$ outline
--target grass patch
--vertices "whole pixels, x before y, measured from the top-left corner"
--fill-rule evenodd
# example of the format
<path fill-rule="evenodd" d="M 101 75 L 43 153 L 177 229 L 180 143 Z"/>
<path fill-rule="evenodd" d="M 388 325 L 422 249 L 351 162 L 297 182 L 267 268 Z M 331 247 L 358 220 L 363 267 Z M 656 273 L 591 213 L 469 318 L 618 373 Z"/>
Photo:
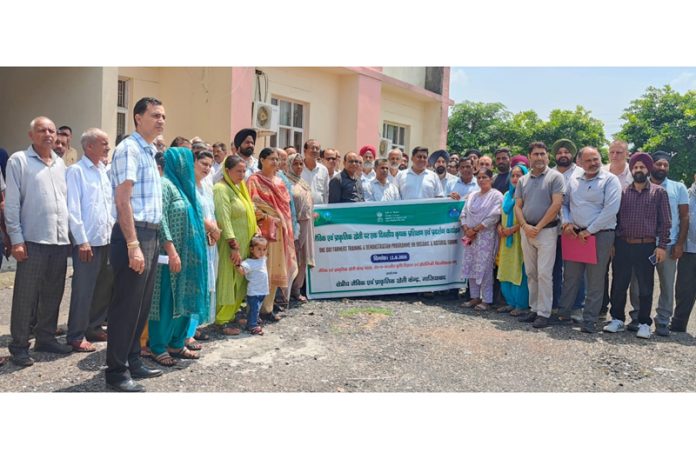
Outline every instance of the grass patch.
<path fill-rule="evenodd" d="M 394 312 L 390 309 L 378 307 L 354 307 L 341 311 L 339 314 L 340 317 L 345 318 L 354 317 L 360 314 L 378 314 L 388 316 L 392 316 Z"/>

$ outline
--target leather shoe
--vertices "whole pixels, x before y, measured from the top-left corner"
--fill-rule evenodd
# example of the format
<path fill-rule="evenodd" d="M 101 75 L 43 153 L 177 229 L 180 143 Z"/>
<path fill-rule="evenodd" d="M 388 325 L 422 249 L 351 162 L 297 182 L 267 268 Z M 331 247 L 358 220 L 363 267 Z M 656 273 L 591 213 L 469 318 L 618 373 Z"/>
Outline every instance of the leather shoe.
<path fill-rule="evenodd" d="M 10 359 L 14 364 L 23 367 L 33 366 L 34 362 L 33 358 L 27 352 L 22 353 L 12 354 Z"/>
<path fill-rule="evenodd" d="M 46 342 L 39 343 L 35 343 L 34 351 L 39 352 L 45 352 L 59 354 L 68 354 L 73 351 L 73 347 L 66 344 L 62 344 L 55 340 Z"/>
<path fill-rule="evenodd" d="M 518 319 L 519 322 L 531 323 L 535 321 L 537 317 L 537 313 L 535 312 L 530 312 L 525 316 L 523 316 Z"/>
<path fill-rule="evenodd" d="M 118 392 L 144 392 L 145 390 L 143 386 L 139 384 L 136 384 L 133 379 L 129 379 L 121 381 L 113 382 L 106 381 L 106 387 Z"/>
<path fill-rule="evenodd" d="M 131 369 L 130 370 L 131 377 L 134 379 L 143 379 L 157 377 L 162 375 L 163 371 L 159 369 L 153 369 L 148 367 L 144 365 L 139 366 L 139 367 Z"/>
<path fill-rule="evenodd" d="M 549 326 L 549 319 L 542 316 L 537 316 L 532 325 L 534 329 L 535 328 L 544 328 Z"/>

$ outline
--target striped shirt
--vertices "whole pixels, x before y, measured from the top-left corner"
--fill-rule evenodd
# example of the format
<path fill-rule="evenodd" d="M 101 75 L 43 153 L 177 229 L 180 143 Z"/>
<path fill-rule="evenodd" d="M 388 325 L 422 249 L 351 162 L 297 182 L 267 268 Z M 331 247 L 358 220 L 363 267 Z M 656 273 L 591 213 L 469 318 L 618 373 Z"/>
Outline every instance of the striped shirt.
<path fill-rule="evenodd" d="M 139 133 L 135 132 L 130 136 L 123 140 L 115 149 L 110 171 L 110 180 L 114 192 L 119 185 L 128 180 L 134 182 L 130 201 L 135 221 L 159 224 L 162 217 L 162 190 L 160 178 L 154 158 L 156 151 L 155 146 L 146 142 Z M 114 218 L 118 219 L 115 204 L 113 210 Z"/>
<path fill-rule="evenodd" d="M 620 207 L 617 219 L 617 237 L 634 239 L 639 238 L 659 238 L 657 246 L 664 249 L 670 242 L 669 236 L 671 225 L 670 207 L 667 193 L 663 188 L 648 181 L 646 187 L 640 192 L 635 189 L 635 183 L 623 188 Z"/>

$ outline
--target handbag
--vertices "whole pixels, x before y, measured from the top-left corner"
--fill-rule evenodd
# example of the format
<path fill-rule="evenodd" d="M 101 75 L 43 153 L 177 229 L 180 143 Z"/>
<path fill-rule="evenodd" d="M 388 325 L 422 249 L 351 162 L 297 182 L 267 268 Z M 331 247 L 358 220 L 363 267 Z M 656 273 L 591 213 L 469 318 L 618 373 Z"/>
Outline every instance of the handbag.
<path fill-rule="evenodd" d="M 263 237 L 269 242 L 273 242 L 277 241 L 277 226 L 275 220 L 268 216 L 262 220 L 259 225 L 259 228 Z"/>

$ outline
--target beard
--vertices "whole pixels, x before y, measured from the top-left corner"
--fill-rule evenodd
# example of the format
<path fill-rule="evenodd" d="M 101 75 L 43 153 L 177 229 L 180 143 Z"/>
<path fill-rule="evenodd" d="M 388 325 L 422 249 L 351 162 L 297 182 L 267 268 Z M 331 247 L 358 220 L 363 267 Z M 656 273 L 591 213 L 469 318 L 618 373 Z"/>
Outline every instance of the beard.
<path fill-rule="evenodd" d="M 569 167 L 571 164 L 571 159 L 566 157 L 562 157 L 555 160 L 558 166 L 565 167 Z"/>
<path fill-rule="evenodd" d="M 645 173 L 641 172 L 636 172 L 633 176 L 634 181 L 638 183 L 645 183 L 647 180 L 647 176 Z"/>
<path fill-rule="evenodd" d="M 253 155 L 253 153 L 254 149 L 250 147 L 246 149 L 240 149 L 239 151 L 240 155 L 248 158 L 249 157 Z"/>
<path fill-rule="evenodd" d="M 656 180 L 661 181 L 665 180 L 667 176 L 667 172 L 663 170 L 655 170 L 651 172 L 651 176 L 656 179 Z"/>
<path fill-rule="evenodd" d="M 394 163 L 389 163 L 389 168 L 392 170 L 398 170 L 400 165 L 400 162 L 392 162 Z"/>
<path fill-rule="evenodd" d="M 435 169 L 436 173 L 439 175 L 441 175 L 445 173 L 446 169 L 446 167 L 444 166 L 437 166 Z"/>
<path fill-rule="evenodd" d="M 400 164 L 398 168 L 399 170 L 403 170 L 407 169 L 408 166 L 403 164 Z"/>

